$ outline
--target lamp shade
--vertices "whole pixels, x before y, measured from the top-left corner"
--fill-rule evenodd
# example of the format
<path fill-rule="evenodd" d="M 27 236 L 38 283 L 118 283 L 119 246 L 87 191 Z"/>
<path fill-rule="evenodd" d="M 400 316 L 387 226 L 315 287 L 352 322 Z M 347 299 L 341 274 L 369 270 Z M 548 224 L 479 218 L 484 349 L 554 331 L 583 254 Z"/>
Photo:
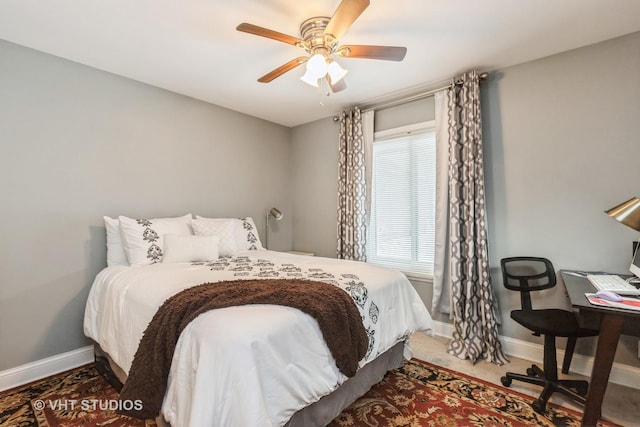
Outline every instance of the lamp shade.
<path fill-rule="evenodd" d="M 273 217 L 274 217 L 275 220 L 281 220 L 283 217 L 283 215 L 277 208 L 273 207 L 269 210 L 269 215 Z"/>
<path fill-rule="evenodd" d="M 330 77 L 332 86 L 334 85 L 342 79 L 346 75 L 348 71 L 344 69 L 335 61 L 331 60 L 328 67 L 328 73 Z"/>
<path fill-rule="evenodd" d="M 300 79 L 304 82 L 310 85 L 315 87 L 319 87 L 318 84 L 318 78 L 313 75 L 313 73 L 312 73 L 307 70 L 303 76 Z"/>
<path fill-rule="evenodd" d="M 309 74 L 317 79 L 324 77 L 327 73 L 328 69 L 328 65 L 325 56 L 319 54 L 315 54 L 307 61 L 306 70 Z"/>
<path fill-rule="evenodd" d="M 638 197 L 634 197 L 604 212 L 611 217 L 625 225 L 637 231 L 640 231 L 640 200 Z"/>

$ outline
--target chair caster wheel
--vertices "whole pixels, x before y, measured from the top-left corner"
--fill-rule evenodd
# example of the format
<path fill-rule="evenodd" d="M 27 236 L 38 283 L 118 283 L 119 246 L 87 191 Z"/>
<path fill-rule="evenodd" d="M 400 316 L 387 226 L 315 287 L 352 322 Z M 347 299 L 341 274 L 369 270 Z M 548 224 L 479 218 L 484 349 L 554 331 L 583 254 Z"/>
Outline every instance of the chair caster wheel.
<path fill-rule="evenodd" d="M 501 381 L 502 385 L 506 387 L 510 387 L 512 382 L 512 379 L 508 377 L 504 376 L 502 378 L 501 376 Z"/>
<path fill-rule="evenodd" d="M 531 405 L 535 412 L 537 412 L 539 414 L 544 415 L 546 408 L 546 404 L 542 402 L 538 399 L 531 403 Z"/>

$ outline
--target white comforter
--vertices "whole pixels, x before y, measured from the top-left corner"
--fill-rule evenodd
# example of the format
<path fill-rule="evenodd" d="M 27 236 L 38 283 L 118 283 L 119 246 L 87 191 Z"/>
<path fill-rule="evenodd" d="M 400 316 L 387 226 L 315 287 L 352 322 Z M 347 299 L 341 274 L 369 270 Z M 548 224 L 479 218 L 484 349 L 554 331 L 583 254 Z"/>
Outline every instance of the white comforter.
<path fill-rule="evenodd" d="M 162 415 L 175 427 L 232 426 L 282 426 L 297 411 L 331 392 L 347 379 L 337 368 L 316 321 L 307 314 L 289 307 L 266 305 L 249 305 L 209 311 L 195 319 L 181 334 L 174 355 Z M 208 282 L 255 278 L 298 277 L 334 283 L 350 293 L 360 310 L 370 341 L 367 355 L 359 364 L 364 365 L 415 331 L 432 329 L 432 320 L 417 293 L 404 275 L 398 272 L 364 263 L 267 251 L 246 251 L 233 258 L 202 264 L 157 264 L 145 266 L 111 266 L 99 273 L 94 282 L 87 303 L 84 322 L 85 334 L 97 342 L 124 371 L 128 372 L 144 330 L 159 307 L 167 298 L 185 288 Z"/>

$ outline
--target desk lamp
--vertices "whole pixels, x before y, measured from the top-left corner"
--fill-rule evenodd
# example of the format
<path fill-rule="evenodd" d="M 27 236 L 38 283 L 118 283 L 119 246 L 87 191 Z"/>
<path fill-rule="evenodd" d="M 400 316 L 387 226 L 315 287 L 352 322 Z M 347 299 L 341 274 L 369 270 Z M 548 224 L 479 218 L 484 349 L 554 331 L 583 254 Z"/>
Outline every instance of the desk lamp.
<path fill-rule="evenodd" d="M 606 211 L 605 211 L 609 216 L 637 231 L 640 231 L 640 200 L 638 197 L 634 197 Z M 637 277 L 630 279 L 631 283 L 638 283 L 638 281 L 640 270 L 640 248 L 636 247 L 634 251 L 634 255 L 632 259 L 630 270 Z"/>
<path fill-rule="evenodd" d="M 640 200 L 637 196 L 630 199 L 604 212 L 609 215 L 609 216 L 637 231 L 640 231 Z"/>
<path fill-rule="evenodd" d="M 272 217 L 276 220 L 278 221 L 282 219 L 283 215 L 277 208 L 273 207 L 268 211 L 267 210 L 266 219 L 265 244 L 265 249 L 268 249 L 269 224 L 269 218 Z"/>

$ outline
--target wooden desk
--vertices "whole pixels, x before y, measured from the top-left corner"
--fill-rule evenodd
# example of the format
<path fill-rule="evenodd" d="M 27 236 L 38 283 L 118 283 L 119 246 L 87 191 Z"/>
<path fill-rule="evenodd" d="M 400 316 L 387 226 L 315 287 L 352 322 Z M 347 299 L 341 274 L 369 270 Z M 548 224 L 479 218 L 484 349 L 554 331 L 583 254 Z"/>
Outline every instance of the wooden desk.
<path fill-rule="evenodd" d="M 619 338 L 622 333 L 636 336 L 640 336 L 640 311 L 631 311 L 591 305 L 583 294 L 596 291 L 587 279 L 568 270 L 561 270 L 561 275 L 573 307 L 579 310 L 580 319 L 584 326 L 600 330 L 598 340 L 582 422 L 582 426 L 594 427 L 601 416 L 601 406 L 608 382 Z"/>

